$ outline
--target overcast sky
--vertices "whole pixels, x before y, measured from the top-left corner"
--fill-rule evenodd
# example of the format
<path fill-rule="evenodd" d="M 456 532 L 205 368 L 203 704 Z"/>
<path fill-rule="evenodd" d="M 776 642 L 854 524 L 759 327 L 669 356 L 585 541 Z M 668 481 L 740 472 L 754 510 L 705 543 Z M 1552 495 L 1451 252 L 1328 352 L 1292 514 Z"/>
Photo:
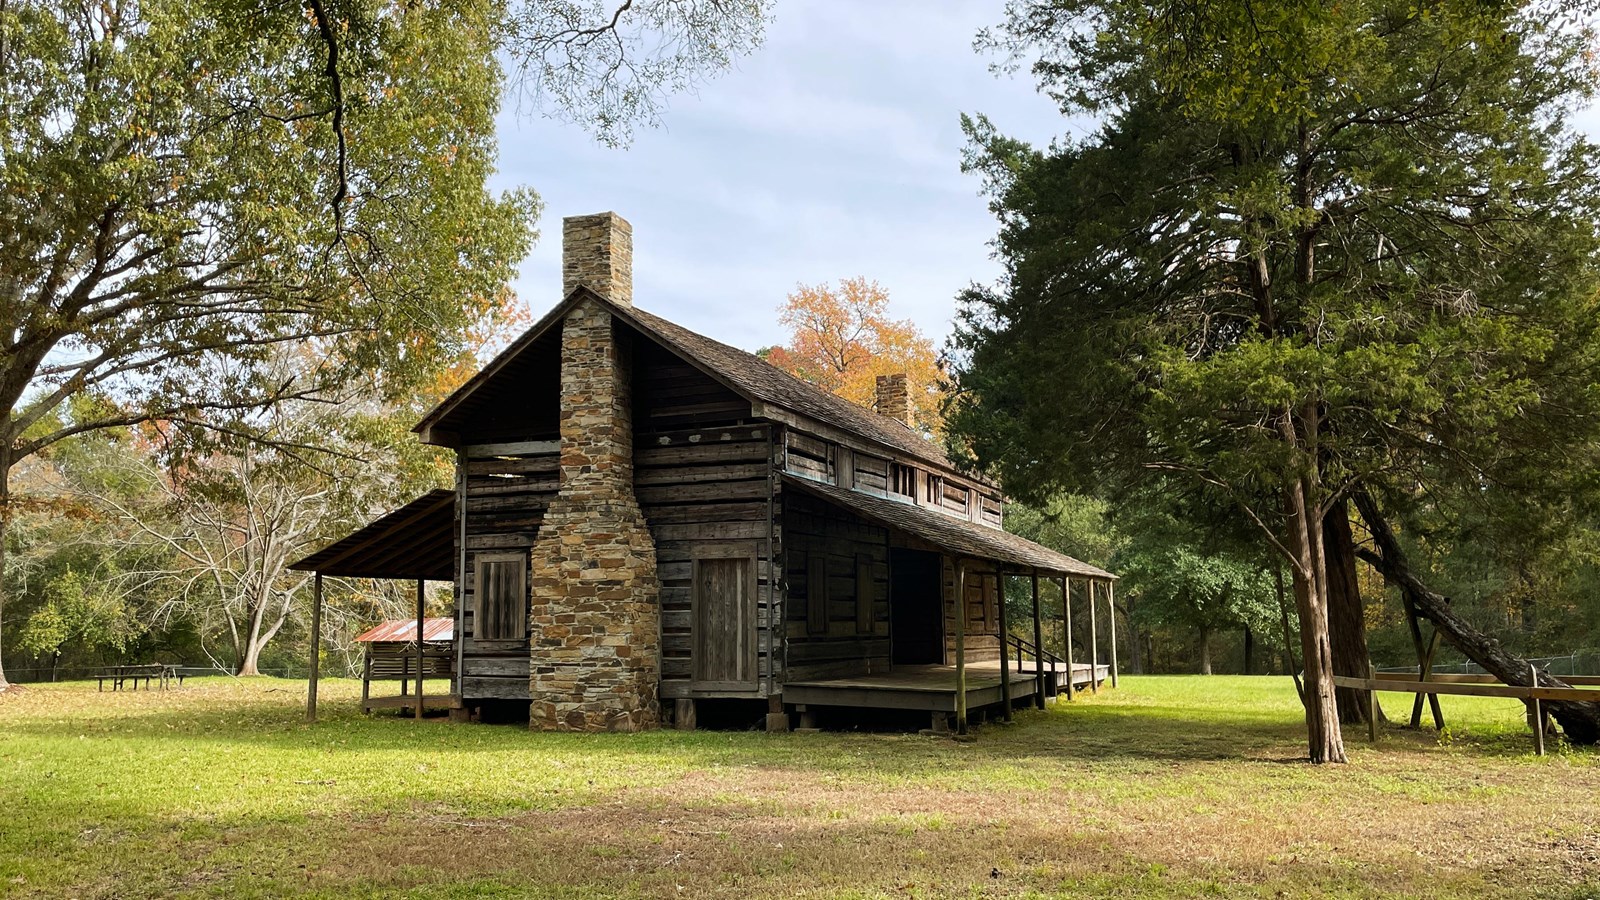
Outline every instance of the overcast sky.
<path fill-rule="evenodd" d="M 956 292 L 972 281 L 990 282 L 1000 271 L 987 244 L 997 230 L 975 177 L 960 173 L 960 113 L 985 113 L 1004 133 L 1041 144 L 1070 127 L 1052 103 L 1038 94 L 1026 74 L 997 78 L 971 44 L 977 29 L 1000 21 L 1003 0 L 795 0 L 779 3 L 764 46 L 693 95 L 672 97 L 660 128 L 640 131 L 629 149 L 601 148 L 581 129 L 511 106 L 500 116 L 501 186 L 524 185 L 537 189 L 545 204 L 540 239 L 521 269 L 517 293 L 538 314 L 559 300 L 560 217 L 613 210 L 633 223 L 636 304 L 710 336 L 751 350 L 782 340 L 775 309 L 796 284 L 859 276 L 875 279 L 887 289 L 896 315 L 910 318 L 939 343 L 949 333 Z"/>

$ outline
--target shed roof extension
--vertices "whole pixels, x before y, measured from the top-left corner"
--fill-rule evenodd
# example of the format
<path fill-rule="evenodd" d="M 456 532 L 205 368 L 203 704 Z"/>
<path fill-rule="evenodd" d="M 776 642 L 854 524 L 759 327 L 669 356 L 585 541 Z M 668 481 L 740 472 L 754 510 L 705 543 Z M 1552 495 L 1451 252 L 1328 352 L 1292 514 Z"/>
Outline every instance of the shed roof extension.
<path fill-rule="evenodd" d="M 925 540 L 954 555 L 994 561 L 1026 569 L 1036 569 L 1056 574 L 1112 581 L 1117 577 L 1107 571 L 999 529 L 982 526 L 916 505 L 882 498 L 793 475 L 784 475 L 784 483 L 883 525 Z"/>
<path fill-rule="evenodd" d="M 289 569 L 297 571 L 311 571 L 333 576 L 433 580 L 453 580 L 454 491 L 439 489 L 431 491 L 316 552 L 290 564 Z"/>

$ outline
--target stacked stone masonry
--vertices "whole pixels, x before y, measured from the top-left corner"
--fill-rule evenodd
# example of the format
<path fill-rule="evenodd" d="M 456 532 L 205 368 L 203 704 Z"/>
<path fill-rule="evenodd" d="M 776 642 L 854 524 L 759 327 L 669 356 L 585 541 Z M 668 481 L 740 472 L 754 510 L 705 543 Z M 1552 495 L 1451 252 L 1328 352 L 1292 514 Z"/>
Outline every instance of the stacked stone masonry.
<path fill-rule="evenodd" d="M 567 294 L 580 285 L 586 286 L 615 303 L 624 306 L 632 306 L 632 232 L 630 223 L 614 213 L 606 213 L 564 218 L 563 223 L 563 295 Z"/>
<path fill-rule="evenodd" d="M 573 309 L 562 325 L 560 484 L 532 549 L 530 727 L 543 730 L 618 731 L 652 728 L 661 722 L 658 692 L 660 659 L 659 584 L 655 547 L 633 490 L 633 457 L 628 347 L 621 341 L 611 313 L 587 300 Z"/>
<path fill-rule="evenodd" d="M 876 411 L 883 415 L 893 418 L 907 425 L 913 425 L 913 411 L 906 373 L 877 376 L 875 383 L 875 403 Z"/>

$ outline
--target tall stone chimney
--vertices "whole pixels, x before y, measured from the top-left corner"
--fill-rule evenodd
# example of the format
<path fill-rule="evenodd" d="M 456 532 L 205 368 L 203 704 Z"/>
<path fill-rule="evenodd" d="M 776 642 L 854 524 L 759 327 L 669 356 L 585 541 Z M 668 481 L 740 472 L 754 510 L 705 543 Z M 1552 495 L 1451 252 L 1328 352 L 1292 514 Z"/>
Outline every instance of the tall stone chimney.
<path fill-rule="evenodd" d="M 876 376 L 875 385 L 875 408 L 877 412 L 895 419 L 909 426 L 913 425 L 913 411 L 906 373 Z"/>
<path fill-rule="evenodd" d="M 563 297 L 581 284 L 619 305 L 632 306 L 632 231 L 630 223 L 612 211 L 590 215 L 563 218 Z"/>
<path fill-rule="evenodd" d="M 614 731 L 650 728 L 659 724 L 659 587 L 655 547 L 633 490 L 631 346 L 609 310 L 586 298 L 562 322 L 560 394 L 560 486 L 545 515 L 532 551 L 530 728 L 545 730 Z M 631 227 L 614 213 L 564 219 L 564 285 L 568 291 L 580 283 L 618 303 L 631 303 Z"/>

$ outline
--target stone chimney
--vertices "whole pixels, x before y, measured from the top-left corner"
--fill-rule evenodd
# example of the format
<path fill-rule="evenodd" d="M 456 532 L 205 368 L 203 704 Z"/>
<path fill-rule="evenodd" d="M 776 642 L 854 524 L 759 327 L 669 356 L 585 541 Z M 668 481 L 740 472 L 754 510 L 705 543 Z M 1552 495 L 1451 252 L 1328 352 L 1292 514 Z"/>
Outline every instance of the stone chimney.
<path fill-rule="evenodd" d="M 632 306 L 632 228 L 627 221 L 613 212 L 563 218 L 563 297 L 581 284 L 621 306 Z"/>
<path fill-rule="evenodd" d="M 913 426 L 913 410 L 905 372 L 888 375 L 880 375 L 875 378 L 875 408 L 877 412 L 895 419 L 909 426 Z"/>
<path fill-rule="evenodd" d="M 633 491 L 631 347 L 622 328 L 602 305 L 587 298 L 568 313 L 562 324 L 560 394 L 560 487 L 546 512 L 532 550 L 530 728 L 544 730 L 614 731 L 650 728 L 659 724 L 659 584 L 654 543 Z M 565 288 L 581 283 L 619 304 L 631 301 L 631 228 L 619 216 L 609 213 L 563 220 Z"/>

